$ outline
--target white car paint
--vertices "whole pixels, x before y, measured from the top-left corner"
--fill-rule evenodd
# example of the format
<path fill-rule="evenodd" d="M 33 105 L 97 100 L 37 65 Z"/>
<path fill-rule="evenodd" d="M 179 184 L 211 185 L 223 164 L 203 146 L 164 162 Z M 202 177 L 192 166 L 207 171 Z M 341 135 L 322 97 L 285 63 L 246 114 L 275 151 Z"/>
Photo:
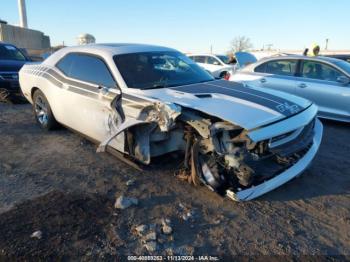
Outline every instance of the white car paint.
<path fill-rule="evenodd" d="M 24 66 L 20 72 L 20 82 L 23 93 L 28 100 L 33 104 L 33 92 L 37 87 L 44 93 L 50 104 L 53 114 L 58 122 L 100 143 L 99 151 L 104 151 L 107 145 L 121 153 L 128 154 L 125 143 L 125 133 L 129 127 L 136 127 L 140 124 L 155 123 L 161 132 L 157 135 L 169 134 L 169 146 L 173 146 L 172 150 L 183 150 L 182 145 L 170 144 L 184 138 L 183 134 L 172 130 L 174 121 L 187 109 L 224 120 L 247 131 L 247 135 L 253 143 L 264 142 L 277 136 L 286 134 L 294 130 L 301 130 L 313 122 L 318 108 L 306 100 L 276 91 L 262 92 L 258 90 L 250 89 L 246 90 L 240 86 L 222 80 L 175 87 L 145 90 L 129 88 L 120 73 L 113 60 L 113 55 L 157 51 L 177 51 L 169 48 L 154 46 L 131 44 L 119 44 L 115 45 L 90 45 L 60 49 L 40 64 Z M 98 56 L 103 59 L 120 88 L 102 88 L 97 85 L 75 79 L 70 79 L 56 68 L 57 62 L 70 53 L 79 52 Z M 317 151 L 321 141 L 322 133 L 322 125 L 316 120 L 314 130 L 314 143 L 305 156 L 294 164 L 282 174 L 278 175 L 258 186 L 254 186 L 238 192 L 226 191 L 229 197 L 236 200 L 248 200 L 267 192 L 288 181 L 302 172 L 311 162 Z M 115 109 L 113 104 L 118 97 L 122 97 L 122 105 L 125 116 L 125 121 L 120 113 Z M 146 158 L 136 159 L 145 164 L 150 164 L 151 153 L 148 153 Z M 157 156 L 158 152 L 168 148 L 154 148 L 151 156 Z M 150 113 L 144 114 L 145 108 L 151 108 Z M 141 149 L 151 151 L 150 147 Z M 146 134 L 144 139 L 150 139 Z M 142 130 L 146 133 L 150 130 Z"/>
<path fill-rule="evenodd" d="M 232 74 L 235 70 L 235 65 L 229 65 L 224 63 L 217 55 L 211 54 L 201 53 L 197 53 L 199 54 L 188 54 L 187 56 L 191 58 L 192 59 L 195 57 L 205 57 L 206 59 L 205 63 L 194 61 L 204 69 L 211 73 L 213 76 L 217 78 L 222 77 L 222 74 L 226 72 L 227 73 Z M 211 61 L 215 61 L 213 63 L 209 63 L 208 60 L 209 58 Z"/>

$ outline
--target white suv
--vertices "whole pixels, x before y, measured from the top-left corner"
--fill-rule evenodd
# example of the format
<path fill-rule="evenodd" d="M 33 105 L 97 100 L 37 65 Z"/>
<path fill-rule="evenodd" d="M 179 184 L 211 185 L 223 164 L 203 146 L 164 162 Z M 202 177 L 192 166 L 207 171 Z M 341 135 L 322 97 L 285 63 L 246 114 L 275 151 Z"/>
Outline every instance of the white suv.
<path fill-rule="evenodd" d="M 225 55 L 203 54 L 188 54 L 187 56 L 190 58 L 207 71 L 211 73 L 214 77 L 219 78 L 223 78 L 228 79 L 230 75 L 234 71 L 235 67 L 235 63 L 230 63 L 229 58 L 229 57 Z"/>

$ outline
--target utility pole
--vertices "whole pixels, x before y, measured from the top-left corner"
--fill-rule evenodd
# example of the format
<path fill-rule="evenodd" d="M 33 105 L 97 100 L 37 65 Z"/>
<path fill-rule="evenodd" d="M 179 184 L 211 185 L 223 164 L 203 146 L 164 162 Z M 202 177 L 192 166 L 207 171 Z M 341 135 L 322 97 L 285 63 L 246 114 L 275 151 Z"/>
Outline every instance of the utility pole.
<path fill-rule="evenodd" d="M 210 52 L 212 55 L 213 51 L 213 46 L 211 44 L 210 48 Z"/>
<path fill-rule="evenodd" d="M 266 44 L 267 49 L 269 52 L 272 48 L 273 44 Z"/>
<path fill-rule="evenodd" d="M 28 28 L 27 18 L 26 9 L 25 0 L 18 0 L 19 15 L 20 19 L 20 27 L 24 28 Z"/>
<path fill-rule="evenodd" d="M 326 38 L 326 41 L 325 50 L 329 50 L 328 49 L 329 38 Z"/>

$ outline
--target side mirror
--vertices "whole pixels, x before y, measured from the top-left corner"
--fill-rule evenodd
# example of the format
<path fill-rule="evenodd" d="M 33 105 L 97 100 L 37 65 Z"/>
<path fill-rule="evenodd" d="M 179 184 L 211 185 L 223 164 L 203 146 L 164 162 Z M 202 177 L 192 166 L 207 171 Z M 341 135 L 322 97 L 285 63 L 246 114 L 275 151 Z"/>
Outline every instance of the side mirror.
<path fill-rule="evenodd" d="M 114 88 L 117 90 L 114 92 L 118 93 L 116 94 L 121 97 L 122 95 L 122 91 L 118 84 L 116 84 Z"/>
<path fill-rule="evenodd" d="M 120 96 L 121 98 L 122 92 L 122 91 L 120 87 L 117 84 L 113 87 L 108 87 L 104 85 L 98 85 L 97 87 L 99 91 L 103 94 L 109 93 L 114 94 L 119 97 Z"/>
<path fill-rule="evenodd" d="M 340 83 L 345 86 L 349 84 L 350 83 L 350 79 L 348 77 L 344 76 L 339 76 L 336 81 L 339 83 Z"/>
<path fill-rule="evenodd" d="M 219 65 L 219 62 L 215 61 L 212 63 L 215 65 Z"/>

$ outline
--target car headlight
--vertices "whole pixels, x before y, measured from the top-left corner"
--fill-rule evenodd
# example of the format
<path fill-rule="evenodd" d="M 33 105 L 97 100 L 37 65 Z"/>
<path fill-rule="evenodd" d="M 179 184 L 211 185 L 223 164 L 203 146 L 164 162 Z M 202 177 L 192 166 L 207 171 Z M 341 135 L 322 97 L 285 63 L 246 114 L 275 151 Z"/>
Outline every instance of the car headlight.
<path fill-rule="evenodd" d="M 140 119 L 143 119 L 149 122 L 156 122 L 161 130 L 162 131 L 167 131 L 172 127 L 174 123 L 176 118 L 181 114 L 181 107 L 174 104 L 169 103 L 169 104 L 165 103 L 155 102 L 155 103 L 144 109 L 141 114 Z"/>

